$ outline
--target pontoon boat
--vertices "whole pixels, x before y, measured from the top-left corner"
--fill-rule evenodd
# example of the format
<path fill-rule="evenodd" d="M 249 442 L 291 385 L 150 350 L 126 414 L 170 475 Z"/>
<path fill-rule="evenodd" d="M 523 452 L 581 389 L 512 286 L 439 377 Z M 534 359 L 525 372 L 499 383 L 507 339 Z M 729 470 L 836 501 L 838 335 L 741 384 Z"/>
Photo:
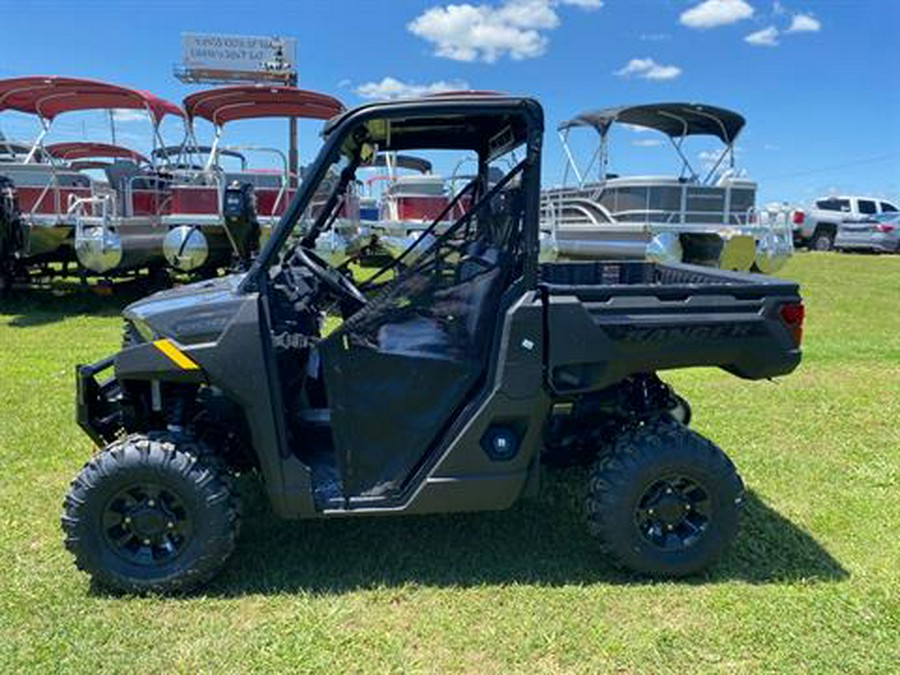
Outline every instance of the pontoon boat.
<path fill-rule="evenodd" d="M 151 123 L 154 146 L 162 141 L 158 127 L 166 115 L 184 116 L 180 108 L 149 93 L 111 84 L 78 78 L 37 76 L 0 80 L 0 110 L 14 110 L 36 116 L 42 129 L 25 156 L 15 153 L 15 148 L 6 143 L 6 157 L 13 160 L 0 164 L 0 171 L 15 184 L 28 235 L 25 250 L 26 263 L 66 260 L 75 255 L 82 266 L 93 272 L 103 274 L 162 263 L 162 240 L 166 231 L 159 218 L 169 205 L 168 180 L 156 172 L 148 160 L 134 151 L 111 144 L 86 142 L 55 144 L 44 148 L 43 142 L 57 116 L 72 111 L 129 109 L 145 111 Z M 90 168 L 103 168 L 107 180 L 94 180 L 84 170 Z"/>
<path fill-rule="evenodd" d="M 192 159 L 178 160 L 183 167 L 175 171 L 176 180 L 172 187 L 172 209 L 164 219 L 170 229 L 164 244 L 165 257 L 171 266 L 183 272 L 225 265 L 237 250 L 247 246 L 237 240 L 226 225 L 226 212 L 228 199 L 250 202 L 243 206 L 257 226 L 246 228 L 245 234 L 259 228 L 262 242 L 286 209 L 293 195 L 297 176 L 292 175 L 285 155 L 280 149 L 257 146 L 222 146 L 221 141 L 225 125 L 240 120 L 271 118 L 292 118 L 326 120 L 341 112 L 344 106 L 336 99 L 324 94 L 283 86 L 240 85 L 205 90 L 187 96 L 183 102 L 187 117 L 191 140 L 195 138 L 194 122 L 199 118 L 211 122 L 215 128 L 213 144 L 204 149 L 194 141 L 185 154 L 196 157 L 199 150 L 208 150 L 199 169 Z M 224 168 L 221 159 L 238 152 L 242 160 L 247 152 L 265 153 L 275 157 L 281 168 L 277 170 L 248 170 L 245 160 L 237 170 Z"/>
<path fill-rule="evenodd" d="M 584 113 L 558 126 L 567 161 L 563 186 L 544 191 L 542 203 L 543 228 L 554 232 L 561 255 L 573 258 L 626 257 L 707 264 L 727 269 L 747 270 L 753 266 L 768 273 L 779 269 L 793 252 L 789 236 L 760 222 L 755 210 L 756 184 L 735 169 L 735 142 L 746 121 L 739 113 L 717 107 L 690 103 L 663 103 L 611 108 Z M 682 164 L 679 176 L 618 176 L 609 172 L 609 133 L 616 123 L 659 131 L 670 141 Z M 725 146 L 704 171 L 697 171 L 685 153 L 684 141 L 690 136 L 716 137 Z M 593 129 L 599 137 L 599 144 L 585 168 L 579 167 L 569 143 L 569 133 L 576 128 Z M 575 185 L 568 185 L 569 174 L 574 174 Z"/>

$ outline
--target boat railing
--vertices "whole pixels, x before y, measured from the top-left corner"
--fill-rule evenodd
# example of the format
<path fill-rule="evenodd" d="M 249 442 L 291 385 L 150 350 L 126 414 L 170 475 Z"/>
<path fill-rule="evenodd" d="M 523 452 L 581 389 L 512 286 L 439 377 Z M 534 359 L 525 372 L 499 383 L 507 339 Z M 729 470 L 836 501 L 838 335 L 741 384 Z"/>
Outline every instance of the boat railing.
<path fill-rule="evenodd" d="M 137 193 L 143 192 L 152 194 L 154 213 L 140 214 L 138 215 L 162 215 L 161 205 L 163 200 L 160 195 L 167 195 L 170 201 L 171 179 L 150 175 L 135 175 L 126 180 L 122 203 L 124 217 L 135 217 L 135 198 Z M 150 183 L 154 187 L 137 187 L 138 183 Z"/>
<path fill-rule="evenodd" d="M 67 216 L 74 218 L 75 224 L 75 242 L 83 241 L 85 228 L 88 224 L 88 218 L 94 221 L 99 217 L 101 230 L 100 252 L 105 254 L 109 236 L 115 234 L 112 225 L 116 215 L 114 194 L 109 193 L 87 197 L 77 197 L 73 195 L 69 196 L 67 211 Z M 92 216 L 87 216 L 85 212 L 88 205 Z M 94 222 L 90 222 L 91 226 L 97 226 Z"/>

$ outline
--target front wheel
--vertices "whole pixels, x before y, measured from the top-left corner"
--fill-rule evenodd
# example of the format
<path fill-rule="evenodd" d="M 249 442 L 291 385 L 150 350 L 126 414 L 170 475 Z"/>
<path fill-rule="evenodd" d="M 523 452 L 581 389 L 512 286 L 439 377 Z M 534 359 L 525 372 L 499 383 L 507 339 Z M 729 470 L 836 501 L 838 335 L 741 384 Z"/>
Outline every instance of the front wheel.
<path fill-rule="evenodd" d="M 642 574 L 676 577 L 697 573 L 712 564 L 736 535 L 743 492 L 743 484 L 732 463 L 718 447 L 705 438 L 670 419 L 662 418 L 622 433 L 610 452 L 601 456 L 591 469 L 586 507 L 589 526 L 604 553 L 620 566 Z"/>
<path fill-rule="evenodd" d="M 677 422 L 685 426 L 689 426 L 692 418 L 692 410 L 688 401 L 683 397 L 673 392 L 666 413 Z"/>
<path fill-rule="evenodd" d="M 72 483 L 64 502 L 62 520 L 66 548 L 73 554 L 78 568 L 88 572 L 99 584 L 118 591 L 167 593 L 187 591 L 207 581 L 219 571 L 235 548 L 239 516 L 239 506 L 228 476 L 219 468 L 202 460 L 194 445 L 181 447 L 176 442 L 135 435 L 111 444 L 87 463 Z"/>

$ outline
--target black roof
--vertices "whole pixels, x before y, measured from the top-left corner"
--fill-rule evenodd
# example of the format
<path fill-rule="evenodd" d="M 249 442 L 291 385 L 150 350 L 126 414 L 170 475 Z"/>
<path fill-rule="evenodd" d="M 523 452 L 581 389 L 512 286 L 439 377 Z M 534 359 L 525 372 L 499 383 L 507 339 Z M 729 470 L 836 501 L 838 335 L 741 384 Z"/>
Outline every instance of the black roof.
<path fill-rule="evenodd" d="M 323 134 L 326 138 L 337 128 L 352 120 L 365 120 L 370 139 L 383 151 L 401 151 L 409 149 L 468 149 L 487 152 L 490 157 L 495 157 L 525 141 L 530 130 L 543 128 L 543 112 L 537 100 L 527 97 L 467 92 L 419 98 L 376 102 L 362 105 L 332 118 L 324 125 Z"/>
<path fill-rule="evenodd" d="M 560 130 L 585 126 L 593 127 L 602 135 L 606 135 L 614 123 L 623 123 L 650 128 L 661 132 L 671 137 L 679 137 L 689 135 L 712 135 L 729 144 L 735 140 L 746 122 L 745 118 L 736 112 L 715 106 L 692 103 L 659 103 L 630 106 L 621 106 L 583 113 L 558 125 Z"/>

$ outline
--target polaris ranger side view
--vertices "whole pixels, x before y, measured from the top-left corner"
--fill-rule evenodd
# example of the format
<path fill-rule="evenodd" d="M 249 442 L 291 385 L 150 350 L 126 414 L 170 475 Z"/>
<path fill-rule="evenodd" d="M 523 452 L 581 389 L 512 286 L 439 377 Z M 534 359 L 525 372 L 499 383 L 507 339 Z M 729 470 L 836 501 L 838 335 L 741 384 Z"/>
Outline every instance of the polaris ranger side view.
<path fill-rule="evenodd" d="M 626 568 L 653 575 L 686 575 L 707 567 L 735 535 L 743 485 L 732 464 L 716 446 L 687 427 L 689 407 L 654 374 L 661 369 L 715 365 L 749 380 L 788 374 L 799 364 L 803 310 L 796 283 L 690 266 L 635 262 L 538 264 L 542 108 L 531 98 L 464 94 L 365 105 L 329 121 L 324 146 L 278 227 L 247 272 L 155 294 L 125 309 L 126 342 L 118 354 L 78 370 L 77 421 L 102 449 L 81 469 L 65 500 L 62 527 L 78 566 L 106 586 L 132 591 L 180 591 L 206 581 L 222 567 L 236 545 L 240 505 L 229 476 L 249 470 L 258 474 L 275 513 L 286 518 L 318 518 L 504 509 L 537 489 L 543 464 L 568 456 L 592 461 L 586 499 L 588 523 L 601 551 Z M 316 256 L 312 247 L 338 216 L 357 172 L 380 152 L 424 149 L 474 150 L 480 170 L 434 222 L 446 221 L 462 199 L 468 199 L 466 211 L 412 259 L 403 254 L 361 284 Z M 324 317 L 330 314 L 343 322 L 326 335 Z M 325 203 L 311 198 L 328 183 Z"/>

